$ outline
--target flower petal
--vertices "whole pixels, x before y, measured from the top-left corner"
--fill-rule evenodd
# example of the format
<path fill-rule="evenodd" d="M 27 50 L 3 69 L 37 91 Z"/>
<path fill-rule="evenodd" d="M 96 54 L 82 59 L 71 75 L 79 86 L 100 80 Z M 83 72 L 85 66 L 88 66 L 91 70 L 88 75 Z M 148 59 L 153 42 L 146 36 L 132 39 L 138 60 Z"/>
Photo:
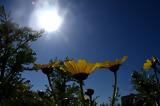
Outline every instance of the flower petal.
<path fill-rule="evenodd" d="M 87 65 L 87 64 L 86 60 L 79 60 L 77 65 L 80 71 L 84 71 L 86 69 Z"/>

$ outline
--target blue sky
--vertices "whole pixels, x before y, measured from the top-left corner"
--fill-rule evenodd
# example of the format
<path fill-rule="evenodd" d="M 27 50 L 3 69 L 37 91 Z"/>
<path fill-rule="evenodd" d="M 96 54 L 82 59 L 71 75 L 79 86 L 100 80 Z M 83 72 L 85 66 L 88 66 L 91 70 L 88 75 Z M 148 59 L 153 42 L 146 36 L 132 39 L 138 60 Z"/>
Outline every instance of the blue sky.
<path fill-rule="evenodd" d="M 160 57 L 159 49 L 160 41 L 159 43 L 160 35 L 160 2 L 157 0 L 59 0 L 60 12 L 62 13 L 67 10 L 67 14 L 66 15 L 63 23 L 58 32 L 51 33 L 49 34 L 45 33 L 42 37 L 35 42 L 31 44 L 31 46 L 37 54 L 37 63 L 48 63 L 49 60 L 57 57 L 60 59 L 65 59 L 66 56 L 77 59 L 85 59 L 91 62 L 101 62 L 107 60 L 113 60 L 121 57 L 125 55 L 129 57 L 127 61 L 123 64 L 118 73 L 119 85 L 121 95 L 126 95 L 133 92 L 130 75 L 133 70 L 137 70 L 141 69 L 146 59 L 155 56 Z M 89 77 L 85 82 L 85 88 L 95 88 L 95 96 L 100 96 L 98 99 L 99 102 L 105 102 L 112 93 L 113 77 L 113 73 L 108 70 L 97 70 L 96 72 L 92 73 Z M 11 10 L 14 21 L 15 21 L 21 25 L 28 25 L 30 15 L 34 8 L 30 0 L 0 0 L 0 2 L 6 6 L 8 10 Z M 33 87 L 34 90 L 39 89 L 44 89 L 44 85 L 47 84 L 47 80 L 44 75 L 40 72 L 25 72 L 24 76 L 32 81 Z"/>

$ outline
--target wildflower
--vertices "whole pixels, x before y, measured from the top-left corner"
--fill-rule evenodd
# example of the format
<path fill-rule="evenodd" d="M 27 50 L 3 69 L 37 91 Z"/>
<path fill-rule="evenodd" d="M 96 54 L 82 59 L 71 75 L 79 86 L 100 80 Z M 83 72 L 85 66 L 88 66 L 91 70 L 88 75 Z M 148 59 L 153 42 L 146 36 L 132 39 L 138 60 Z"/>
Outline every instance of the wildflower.
<path fill-rule="evenodd" d="M 76 79 L 79 81 L 80 88 L 81 92 L 81 96 L 82 100 L 81 99 L 83 106 L 85 106 L 85 100 L 83 90 L 83 82 L 86 78 L 87 80 L 88 75 L 92 73 L 97 67 L 97 66 L 96 62 L 95 64 L 93 63 L 89 63 L 85 60 L 78 60 L 78 62 L 77 62 L 74 60 L 68 60 L 64 62 L 64 66 L 65 66 L 67 71 Z"/>
<path fill-rule="evenodd" d="M 92 89 L 86 89 L 86 90 L 85 94 L 89 96 L 92 96 L 94 94 L 94 90 Z"/>
<path fill-rule="evenodd" d="M 97 68 L 97 64 L 91 63 L 89 63 L 85 60 L 80 60 L 77 62 L 74 60 L 68 60 L 70 61 L 65 61 L 64 64 L 66 68 L 67 71 L 70 72 L 73 77 L 78 80 L 85 80 L 88 76 L 90 74 Z"/>
<path fill-rule="evenodd" d="M 37 69 L 41 69 L 44 74 L 48 75 L 52 73 L 54 69 L 59 68 L 61 64 L 61 62 L 57 60 L 55 61 L 51 62 L 53 63 L 45 64 L 34 64 L 34 67 Z"/>
<path fill-rule="evenodd" d="M 147 59 L 143 66 L 144 71 L 145 70 L 148 70 L 152 68 L 155 68 L 156 66 L 156 64 L 160 64 L 160 63 L 157 57 L 152 57 L 152 59 Z"/>
<path fill-rule="evenodd" d="M 152 61 L 148 59 L 147 59 L 143 66 L 143 69 L 146 70 L 150 69 L 154 66 Z"/>
<path fill-rule="evenodd" d="M 154 72 L 154 75 L 157 82 L 157 83 L 159 83 L 158 73 L 160 73 L 159 69 L 157 68 L 157 65 L 160 65 L 160 62 L 157 57 L 152 57 L 152 59 L 148 59 L 148 60 L 146 60 L 146 63 L 144 63 L 143 68 L 145 70 L 153 69 Z M 157 72 L 159 72 L 157 73 Z"/>
<path fill-rule="evenodd" d="M 125 55 L 122 59 L 118 60 L 118 59 L 114 61 L 107 61 L 103 63 L 98 63 L 98 67 L 101 68 L 107 68 L 114 73 L 114 86 L 112 98 L 112 102 L 111 106 L 115 106 L 115 103 L 118 92 L 118 83 L 117 85 L 118 81 L 117 76 L 117 72 L 119 68 L 120 65 L 127 60 L 128 57 L 126 56 Z"/>
<path fill-rule="evenodd" d="M 101 68 L 109 68 L 109 71 L 110 69 L 113 73 L 114 72 L 118 70 L 120 65 L 128 59 L 128 56 L 124 56 L 121 60 L 118 60 L 118 59 L 114 61 L 107 61 L 103 63 L 100 63 L 99 66 Z"/>
<path fill-rule="evenodd" d="M 37 69 L 41 69 L 44 74 L 48 75 L 52 73 L 54 67 L 50 64 L 34 64 L 34 67 Z"/>

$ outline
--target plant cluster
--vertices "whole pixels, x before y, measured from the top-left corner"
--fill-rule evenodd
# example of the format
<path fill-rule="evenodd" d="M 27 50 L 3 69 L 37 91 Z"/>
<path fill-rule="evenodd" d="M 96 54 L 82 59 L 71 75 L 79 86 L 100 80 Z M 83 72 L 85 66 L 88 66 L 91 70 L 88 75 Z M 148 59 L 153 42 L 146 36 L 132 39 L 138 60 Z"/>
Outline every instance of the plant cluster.
<path fill-rule="evenodd" d="M 30 43 L 36 41 L 43 33 L 43 31 L 35 31 L 30 28 L 26 27 L 21 27 L 11 21 L 10 15 L 5 12 L 4 6 L 0 6 L 0 106 L 34 106 L 32 105 L 39 106 L 97 106 L 96 99 L 97 98 L 93 98 L 94 90 L 95 89 L 89 88 L 84 91 L 83 87 L 85 83 L 84 82 L 88 77 L 91 73 L 98 69 L 108 69 L 113 73 L 114 77 L 113 94 L 110 98 L 110 104 L 105 104 L 107 105 L 115 106 L 119 104 L 117 103 L 119 96 L 118 80 L 117 76 L 120 66 L 127 60 L 127 56 L 122 57 L 122 59 L 117 59 L 113 61 L 107 61 L 101 62 L 91 63 L 86 60 L 79 59 L 78 61 L 71 59 L 67 58 L 63 61 L 57 59 L 53 60 L 46 64 L 39 64 L 35 63 L 36 59 L 36 54 L 30 46 Z M 159 82 L 160 66 L 159 68 L 160 63 L 157 57 L 152 58 L 147 60 L 144 66 L 142 71 L 134 71 L 132 74 L 132 83 L 135 89 L 141 96 L 145 102 L 144 104 L 149 104 L 149 106 L 153 106 L 160 105 L 160 80 Z M 40 90 L 36 92 L 31 90 L 32 85 L 30 85 L 30 80 L 27 80 L 21 77 L 21 74 L 25 71 L 34 71 L 41 70 L 46 76 L 48 80 L 48 84 L 46 87 L 46 91 L 42 91 Z M 153 70 L 150 72 L 146 71 L 148 70 Z"/>
<path fill-rule="evenodd" d="M 146 103 L 147 104 L 152 105 L 150 106 L 155 105 L 160 105 L 160 84 L 159 79 L 160 71 L 159 67 L 160 63 L 157 57 L 153 57 L 150 59 L 146 60 L 145 64 L 144 62 L 143 70 L 141 71 L 134 71 L 132 74 L 132 82 L 136 91 L 143 96 L 144 100 Z M 148 71 L 150 70 L 151 72 Z"/>

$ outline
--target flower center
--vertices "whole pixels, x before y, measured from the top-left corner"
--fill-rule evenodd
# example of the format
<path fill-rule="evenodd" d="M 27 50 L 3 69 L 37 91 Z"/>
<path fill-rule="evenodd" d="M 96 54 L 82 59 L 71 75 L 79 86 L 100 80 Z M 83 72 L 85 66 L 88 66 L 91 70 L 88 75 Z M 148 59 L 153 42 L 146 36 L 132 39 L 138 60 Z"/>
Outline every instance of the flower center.
<path fill-rule="evenodd" d="M 108 68 L 113 72 L 116 72 L 119 68 L 120 64 L 115 64 L 117 65 L 114 65 Z"/>
<path fill-rule="evenodd" d="M 85 80 L 86 78 L 87 80 L 88 74 L 86 73 L 76 73 L 78 74 L 74 74 L 73 77 L 78 80 L 81 81 Z"/>

